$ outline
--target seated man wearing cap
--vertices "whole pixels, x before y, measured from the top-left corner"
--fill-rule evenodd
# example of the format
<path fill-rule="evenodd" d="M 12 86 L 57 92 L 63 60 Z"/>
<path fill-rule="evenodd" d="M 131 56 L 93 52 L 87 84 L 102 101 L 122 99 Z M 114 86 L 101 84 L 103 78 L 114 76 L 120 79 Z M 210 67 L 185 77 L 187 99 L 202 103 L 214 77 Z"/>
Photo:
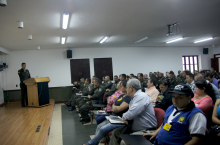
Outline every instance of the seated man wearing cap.
<path fill-rule="evenodd" d="M 191 89 L 188 85 L 182 84 L 175 86 L 174 91 L 170 91 L 174 94 L 172 99 L 173 105 L 168 108 L 165 114 L 164 121 L 160 128 L 158 128 L 155 132 L 151 133 L 146 133 L 142 135 L 145 136 L 153 136 L 149 139 L 152 139 L 156 137 L 154 145 L 191 145 L 199 144 L 204 136 L 206 131 L 206 128 L 207 120 L 203 112 L 195 106 L 191 99 L 194 95 Z"/>

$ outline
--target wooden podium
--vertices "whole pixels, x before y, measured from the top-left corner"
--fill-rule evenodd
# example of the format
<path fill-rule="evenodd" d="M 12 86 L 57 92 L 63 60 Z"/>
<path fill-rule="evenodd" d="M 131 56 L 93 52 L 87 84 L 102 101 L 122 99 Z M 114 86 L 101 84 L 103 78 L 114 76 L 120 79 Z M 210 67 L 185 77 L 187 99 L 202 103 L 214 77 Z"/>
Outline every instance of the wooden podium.
<path fill-rule="evenodd" d="M 49 77 L 44 77 L 40 78 L 30 78 L 24 81 L 24 82 L 27 87 L 28 104 L 28 106 L 41 107 L 44 105 L 49 105 L 49 95 L 48 84 L 50 81 Z"/>

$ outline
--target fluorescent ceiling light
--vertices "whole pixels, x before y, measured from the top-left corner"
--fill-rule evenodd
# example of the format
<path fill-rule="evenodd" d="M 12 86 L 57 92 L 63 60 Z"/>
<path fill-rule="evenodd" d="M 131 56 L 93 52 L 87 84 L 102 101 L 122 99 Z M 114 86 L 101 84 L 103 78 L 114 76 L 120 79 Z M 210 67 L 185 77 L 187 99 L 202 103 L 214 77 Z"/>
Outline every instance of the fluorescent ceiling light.
<path fill-rule="evenodd" d="M 143 41 L 149 38 L 147 37 L 145 37 L 135 42 L 136 43 L 142 42 Z"/>
<path fill-rule="evenodd" d="M 64 13 L 63 16 L 63 29 L 66 29 L 68 24 L 69 17 L 69 13 Z"/>
<path fill-rule="evenodd" d="M 209 40 L 213 39 L 213 37 L 211 37 L 209 38 L 204 39 L 197 41 L 193 42 L 196 43 L 197 43 Z"/>
<path fill-rule="evenodd" d="M 102 43 L 104 42 L 110 37 L 106 36 L 99 42 Z"/>
<path fill-rule="evenodd" d="M 66 38 L 67 37 L 62 37 L 61 40 L 61 44 L 65 44 Z"/>
<path fill-rule="evenodd" d="M 165 43 L 170 43 L 181 40 L 184 38 L 182 37 L 180 38 L 178 38 L 167 42 Z"/>

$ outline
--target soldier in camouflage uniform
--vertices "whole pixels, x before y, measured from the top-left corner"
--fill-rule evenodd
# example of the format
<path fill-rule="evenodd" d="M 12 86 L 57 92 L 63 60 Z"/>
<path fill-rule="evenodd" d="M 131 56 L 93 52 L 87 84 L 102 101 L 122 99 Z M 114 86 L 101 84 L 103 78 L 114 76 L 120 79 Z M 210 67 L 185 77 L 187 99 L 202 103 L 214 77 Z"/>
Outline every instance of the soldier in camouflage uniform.
<path fill-rule="evenodd" d="M 181 71 L 179 69 L 177 77 L 178 79 L 180 76 Z"/>
<path fill-rule="evenodd" d="M 186 84 L 186 78 L 184 77 L 185 75 L 183 71 L 182 73 L 181 71 L 180 76 L 178 79 L 178 84 Z"/>
<path fill-rule="evenodd" d="M 29 70 L 26 69 L 26 64 L 24 63 L 21 64 L 22 67 L 19 71 L 18 69 L 18 73 L 20 80 L 21 96 L 21 103 L 22 107 L 24 107 L 28 106 L 27 90 L 27 86 L 23 83 L 23 81 L 29 78 L 31 78 Z M 26 105 L 25 103 L 26 101 Z"/>
<path fill-rule="evenodd" d="M 162 81 L 166 79 L 163 75 L 163 73 L 161 71 L 158 76 L 157 83 L 156 82 L 156 87 L 159 91 L 159 86 Z"/>
<path fill-rule="evenodd" d="M 146 85 L 144 79 L 143 78 L 143 74 L 142 73 L 138 73 L 138 80 L 140 81 L 141 85 L 142 91 L 145 92 Z"/>
<path fill-rule="evenodd" d="M 149 78 L 148 80 L 148 75 L 146 74 L 144 74 L 144 79 L 143 77 L 144 80 L 145 86 L 147 89 L 148 86 L 147 85 Z"/>
<path fill-rule="evenodd" d="M 111 83 L 110 78 L 109 76 L 105 76 L 105 84 L 102 84 L 103 87 L 106 91 L 106 89 L 110 89 L 112 85 L 112 81 Z"/>
<path fill-rule="evenodd" d="M 81 78 L 79 84 L 79 91 L 83 91 L 83 88 L 85 83 L 85 79 L 83 78 Z"/>
<path fill-rule="evenodd" d="M 218 81 L 220 78 L 220 76 L 219 75 L 214 68 L 211 68 L 210 72 L 213 74 L 214 78 L 216 78 Z"/>
<path fill-rule="evenodd" d="M 93 95 L 88 95 L 88 97 L 89 101 L 88 101 L 83 105 L 79 108 L 79 112 L 81 113 L 81 118 L 83 118 L 79 121 L 83 124 L 90 122 L 90 118 L 88 114 L 91 107 L 92 109 L 94 103 L 95 104 L 99 104 L 103 102 L 103 96 L 105 92 L 105 89 L 99 84 L 101 84 L 101 80 L 97 78 L 95 78 L 94 82 L 94 86 L 96 86 L 96 88 Z"/>
<path fill-rule="evenodd" d="M 94 86 L 94 81 L 96 77 L 94 75 L 92 79 L 92 84 L 88 87 L 89 91 L 88 89 L 88 95 L 93 95 L 96 88 L 96 86 Z M 89 100 L 88 98 L 80 98 L 82 97 L 76 99 L 76 106 L 78 106 L 78 108 L 79 108 Z"/>
<path fill-rule="evenodd" d="M 166 72 L 166 77 L 164 77 L 168 80 L 170 80 L 170 76 L 169 72 Z"/>
<path fill-rule="evenodd" d="M 175 76 L 174 72 L 172 71 L 170 71 L 169 75 L 170 73 L 170 89 L 174 89 L 177 84 L 178 86 L 178 80 Z"/>
<path fill-rule="evenodd" d="M 116 74 L 114 77 L 114 82 L 111 88 L 112 89 L 106 89 L 106 100 L 107 98 L 108 97 L 115 93 L 116 90 L 117 92 L 117 85 L 119 82 L 118 76 Z"/>
<path fill-rule="evenodd" d="M 83 89 L 83 90 L 78 93 L 81 94 L 83 95 L 81 96 L 87 96 L 89 91 L 89 88 L 91 81 L 89 78 L 87 78 L 84 84 Z M 69 111 L 71 111 L 75 110 L 76 100 L 82 97 L 80 96 L 82 95 L 79 95 L 73 94 L 71 101 L 71 105 L 69 109 Z"/>

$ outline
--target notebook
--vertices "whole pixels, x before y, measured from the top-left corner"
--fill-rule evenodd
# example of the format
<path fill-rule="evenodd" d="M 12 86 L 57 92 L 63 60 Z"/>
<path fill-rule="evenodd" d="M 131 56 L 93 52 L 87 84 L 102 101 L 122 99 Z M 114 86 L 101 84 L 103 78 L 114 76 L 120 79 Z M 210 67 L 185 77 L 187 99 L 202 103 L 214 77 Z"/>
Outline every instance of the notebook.
<path fill-rule="evenodd" d="M 112 116 L 106 116 L 106 119 L 112 124 L 125 124 L 123 121 L 123 120 L 120 116 L 116 116 L 110 115 Z"/>

